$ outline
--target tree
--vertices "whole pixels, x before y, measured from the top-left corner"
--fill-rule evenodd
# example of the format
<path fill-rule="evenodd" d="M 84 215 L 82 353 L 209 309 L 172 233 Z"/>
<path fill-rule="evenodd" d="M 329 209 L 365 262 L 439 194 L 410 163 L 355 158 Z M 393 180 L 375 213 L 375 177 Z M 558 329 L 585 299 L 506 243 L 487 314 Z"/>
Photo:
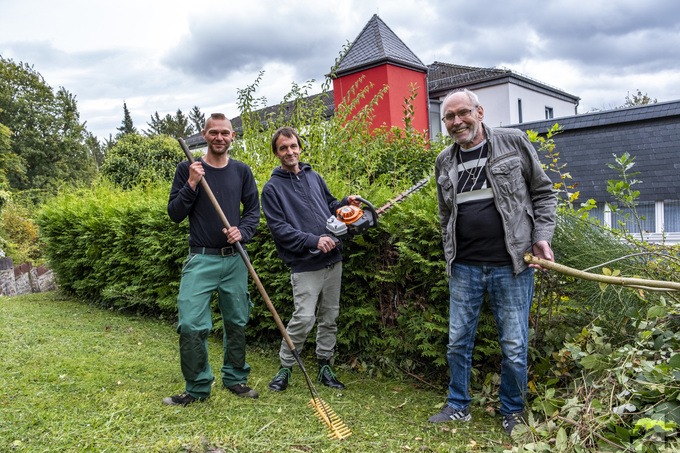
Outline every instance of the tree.
<path fill-rule="evenodd" d="M 177 164 L 185 158 L 184 154 L 176 140 L 166 135 L 157 135 L 146 137 L 136 134 L 126 134 L 107 153 L 101 171 L 102 176 L 123 188 L 128 189 L 151 182 L 166 181 L 172 181 Z"/>
<path fill-rule="evenodd" d="M 194 106 L 189 114 L 189 118 L 191 121 L 196 133 L 200 132 L 203 128 L 205 124 L 205 116 L 200 110 L 198 106 Z"/>
<path fill-rule="evenodd" d="M 165 134 L 175 138 L 183 138 L 194 134 L 193 126 L 190 124 L 190 120 L 179 108 L 174 116 L 168 114 L 163 118 L 160 117 L 157 111 L 151 117 L 151 122 L 147 123 L 150 129 L 144 133 L 148 136 L 151 136 Z"/>
<path fill-rule="evenodd" d="M 632 94 L 632 98 L 629 91 L 625 98 L 625 102 L 622 107 L 623 108 L 657 103 L 657 99 L 651 99 L 646 93 L 642 94 L 641 90 L 637 89 L 637 94 Z"/>
<path fill-rule="evenodd" d="M 127 107 L 126 102 L 124 102 L 124 118 L 120 127 L 116 129 L 120 132 L 116 136 L 116 140 L 127 134 L 135 133 L 136 135 L 137 131 L 135 127 L 134 127 L 132 119 L 129 111 Z"/>
<path fill-rule="evenodd" d="M 100 168 L 104 161 L 106 154 L 106 150 L 108 149 L 105 144 L 100 144 L 96 136 L 88 132 L 87 137 L 85 142 L 90 154 L 95 161 L 98 169 Z"/>
<path fill-rule="evenodd" d="M 18 63 L 0 56 L 0 123 L 5 125 L 11 132 L 11 151 L 14 155 L 12 163 L 18 171 L 7 171 L 7 177 L 10 188 L 16 190 L 38 189 L 54 190 L 65 182 L 90 182 L 96 174 L 96 165 L 85 144 L 87 133 L 84 123 L 81 124 L 75 97 L 61 86 L 55 93 L 39 73 L 26 63 Z"/>
<path fill-rule="evenodd" d="M 11 132 L 9 128 L 0 122 L 0 192 L 4 189 L 9 188 L 8 174 L 13 173 L 24 173 L 25 169 L 21 166 L 17 157 L 12 151 L 11 146 Z M 0 206 L 2 205 L 3 198 L 0 194 Z"/>

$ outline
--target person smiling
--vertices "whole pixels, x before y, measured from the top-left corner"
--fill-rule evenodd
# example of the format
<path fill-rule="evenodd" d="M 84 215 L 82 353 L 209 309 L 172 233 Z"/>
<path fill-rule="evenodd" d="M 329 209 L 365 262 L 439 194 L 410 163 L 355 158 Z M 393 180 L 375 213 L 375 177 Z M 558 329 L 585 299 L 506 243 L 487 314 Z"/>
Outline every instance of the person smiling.
<path fill-rule="evenodd" d="M 294 311 L 286 329 L 297 351 L 301 352 L 308 334 L 317 322 L 316 353 L 319 364 L 318 382 L 336 389 L 344 389 L 344 384 L 339 381 L 332 370 L 330 362 L 334 354 L 337 328 L 336 319 L 339 313 L 342 269 L 342 258 L 337 240 L 329 235 L 326 230 L 327 219 L 340 207 L 350 204 L 359 205 L 358 195 L 350 195 L 339 201 L 332 196 L 324 180 L 309 164 L 300 162 L 302 143 L 296 131 L 289 127 L 282 127 L 274 133 L 271 142 L 273 152 L 280 162 L 280 166 L 275 168 L 262 190 L 262 208 L 277 249 L 278 255 L 291 270 Z M 282 340 L 279 355 L 281 367 L 269 385 L 272 391 L 283 391 L 288 387 L 295 359 L 286 342 Z"/>
<path fill-rule="evenodd" d="M 213 325 L 210 304 L 213 291 L 218 292 L 218 303 L 223 325 L 223 363 L 221 370 L 222 386 L 241 398 L 258 398 L 258 393 L 246 385 L 251 366 L 246 362 L 246 342 L 245 329 L 250 313 L 251 303 L 248 291 L 248 274 L 246 266 L 233 243 L 247 243 L 253 236 L 259 223 L 260 213 L 257 187 L 250 166 L 229 157 L 229 149 L 236 135 L 229 120 L 222 113 L 214 113 L 207 120 L 201 133 L 208 145 L 207 154 L 193 163 L 184 160 L 178 164 L 170 192 L 167 210 L 171 219 L 178 223 L 189 217 L 189 253 L 183 265 L 178 298 L 178 326 L 181 368 L 186 384 L 184 393 L 162 399 L 165 405 L 185 405 L 209 398 L 214 378 L 208 358 L 207 339 Z M 207 181 L 231 227 L 225 229 L 207 194 L 199 185 L 202 178 Z"/>
<path fill-rule="evenodd" d="M 530 251 L 536 256 L 552 261 L 554 257 L 550 245 L 554 230 L 557 199 L 551 181 L 542 168 L 535 150 L 524 132 L 516 129 L 492 128 L 483 123 L 484 109 L 476 95 L 468 90 L 450 92 L 442 102 L 443 122 L 454 143 L 439 154 L 435 164 L 439 213 L 450 293 L 449 334 L 447 357 L 450 370 L 449 390 L 446 404 L 440 412 L 429 418 L 430 423 L 471 420 L 469 385 L 475 335 L 484 296 L 488 296 L 497 327 L 502 355 L 499 397 L 503 428 L 510 434 L 517 423 L 522 423 L 527 383 L 528 319 L 533 295 L 533 266 L 528 267 L 523 260 L 524 253 Z"/>

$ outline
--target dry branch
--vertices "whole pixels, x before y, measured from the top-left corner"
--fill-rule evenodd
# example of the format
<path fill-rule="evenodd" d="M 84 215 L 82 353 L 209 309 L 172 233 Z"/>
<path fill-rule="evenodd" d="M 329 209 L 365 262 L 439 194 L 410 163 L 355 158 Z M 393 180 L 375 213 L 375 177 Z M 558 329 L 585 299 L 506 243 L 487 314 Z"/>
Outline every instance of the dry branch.
<path fill-rule="evenodd" d="M 656 291 L 680 291 L 680 283 L 655 280 L 644 279 L 595 274 L 582 271 L 537 257 L 528 253 L 523 256 L 526 263 L 539 265 L 543 268 L 556 271 L 566 275 L 587 280 L 627 287 L 641 288 Z"/>

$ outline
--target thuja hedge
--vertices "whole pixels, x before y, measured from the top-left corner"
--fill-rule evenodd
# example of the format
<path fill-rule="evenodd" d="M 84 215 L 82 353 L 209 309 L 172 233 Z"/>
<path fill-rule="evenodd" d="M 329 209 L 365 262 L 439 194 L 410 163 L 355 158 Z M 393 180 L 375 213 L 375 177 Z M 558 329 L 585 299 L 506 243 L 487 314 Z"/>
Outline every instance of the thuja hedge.
<path fill-rule="evenodd" d="M 359 367 L 380 364 L 440 377 L 445 373 L 445 350 L 448 321 L 448 290 L 439 229 L 434 181 L 430 181 L 424 188 L 382 216 L 377 228 L 344 244 L 343 285 L 337 349 L 341 360 Z M 169 186 L 165 184 L 125 191 L 103 182 L 93 188 L 63 193 L 45 204 L 38 217 L 46 255 L 61 288 L 82 299 L 108 308 L 134 311 L 174 321 L 181 266 L 187 254 L 188 222 L 177 224 L 169 219 L 166 210 Z M 597 316 L 606 321 L 609 312 L 613 326 L 627 318 L 627 309 L 610 310 L 612 306 L 637 308 L 632 292 L 600 291 L 596 285 L 553 275 L 552 281 L 540 281 L 538 294 L 542 299 L 542 305 L 536 304 L 531 323 L 547 352 L 559 346 L 569 332 Z M 626 247 L 604 232 L 562 212 L 553 244 L 559 262 L 581 268 L 602 259 L 602 250 L 610 249 L 606 256 L 625 255 Z M 256 234 L 247 247 L 250 258 L 271 300 L 284 320 L 288 320 L 293 309 L 288 270 L 279 259 L 263 218 Z M 251 282 L 251 295 L 254 305 L 248 331 L 251 342 L 275 347 L 281 337 L 258 291 Z M 498 352 L 493 318 L 485 311 L 479 326 L 475 358 L 478 363 L 496 364 Z M 221 321 L 215 313 L 215 331 L 219 334 Z"/>
<path fill-rule="evenodd" d="M 424 188 L 382 216 L 378 228 L 344 243 L 343 285 L 337 350 L 342 358 L 355 364 L 380 363 L 437 374 L 444 371 L 448 320 L 448 290 L 439 229 L 434 181 L 430 181 Z M 176 300 L 182 263 L 187 254 L 188 222 L 177 224 L 168 219 L 166 208 L 169 188 L 167 184 L 127 191 L 102 183 L 90 189 L 65 192 L 45 204 L 38 217 L 45 253 L 61 288 L 84 300 L 109 308 L 135 311 L 171 320 L 176 319 Z M 293 309 L 288 270 L 279 259 L 263 217 L 257 233 L 247 247 L 250 258 L 271 300 L 284 320 L 288 320 Z M 281 337 L 258 291 L 251 282 L 251 296 L 254 306 L 248 332 L 251 341 L 271 345 L 277 344 Z M 571 255 L 567 248 L 580 244 L 570 236 L 579 224 L 571 217 L 561 216 L 554 243 L 559 260 L 569 265 Z M 493 320 L 486 313 L 479 327 L 475 359 L 481 361 L 498 353 Z M 565 316 L 592 314 L 593 304 L 582 292 L 577 298 L 572 292 L 570 301 L 561 303 L 572 308 Z M 583 288 L 583 282 L 570 282 L 561 279 L 554 284 L 561 289 L 555 295 L 563 301 L 570 288 Z M 599 289 L 591 287 L 586 292 L 603 296 Z M 215 315 L 215 330 L 219 331 L 222 321 Z M 599 250 L 606 236 L 598 236 Z M 549 307 L 553 316 L 560 308 Z M 588 229 L 581 225 L 582 235 Z"/>
<path fill-rule="evenodd" d="M 187 247 L 187 228 L 170 221 L 166 213 L 168 190 L 161 187 L 124 191 L 102 182 L 92 188 L 62 193 L 44 205 L 38 215 L 38 222 L 45 245 L 44 251 L 62 289 L 90 302 L 111 308 L 130 309 L 162 315 L 171 315 L 176 309 L 176 295 L 178 288 L 178 270 Z"/>
<path fill-rule="evenodd" d="M 63 193 L 45 204 L 38 217 L 46 255 L 62 289 L 82 299 L 108 308 L 134 311 L 172 320 L 176 318 L 176 300 L 182 263 L 187 254 L 188 222 L 177 224 L 169 219 L 166 210 L 169 186 L 162 185 L 125 191 L 103 183 L 89 189 Z M 398 366 L 412 367 L 414 363 L 443 364 L 446 337 L 448 293 L 436 213 L 435 186 L 430 182 L 425 188 L 381 217 L 378 227 L 364 236 L 345 242 L 343 253 L 345 257 L 338 348 L 341 356 L 356 363 L 373 360 L 390 361 Z M 292 298 L 288 270 L 278 257 L 263 218 L 256 235 L 247 247 L 250 258 L 269 296 L 282 318 L 288 319 L 292 311 Z M 276 345 L 281 337 L 258 291 L 251 282 L 251 296 L 254 306 L 248 332 L 252 342 Z M 216 315 L 215 324 L 217 330 L 222 326 Z"/>

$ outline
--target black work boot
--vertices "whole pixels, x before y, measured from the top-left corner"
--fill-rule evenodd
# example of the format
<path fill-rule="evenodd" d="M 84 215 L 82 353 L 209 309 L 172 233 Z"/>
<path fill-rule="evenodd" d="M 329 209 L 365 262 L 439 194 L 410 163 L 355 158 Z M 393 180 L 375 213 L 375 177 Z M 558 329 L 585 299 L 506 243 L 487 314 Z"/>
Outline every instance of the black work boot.
<path fill-rule="evenodd" d="M 346 387 L 339 381 L 338 381 L 334 373 L 331 368 L 329 360 L 325 359 L 319 359 L 319 364 L 320 368 L 318 378 L 317 380 L 323 384 L 332 388 L 343 390 Z"/>
<path fill-rule="evenodd" d="M 275 376 L 272 380 L 268 385 L 269 388 L 274 391 L 281 391 L 285 390 L 288 386 L 291 376 L 292 372 L 292 368 L 281 367 Z"/>

